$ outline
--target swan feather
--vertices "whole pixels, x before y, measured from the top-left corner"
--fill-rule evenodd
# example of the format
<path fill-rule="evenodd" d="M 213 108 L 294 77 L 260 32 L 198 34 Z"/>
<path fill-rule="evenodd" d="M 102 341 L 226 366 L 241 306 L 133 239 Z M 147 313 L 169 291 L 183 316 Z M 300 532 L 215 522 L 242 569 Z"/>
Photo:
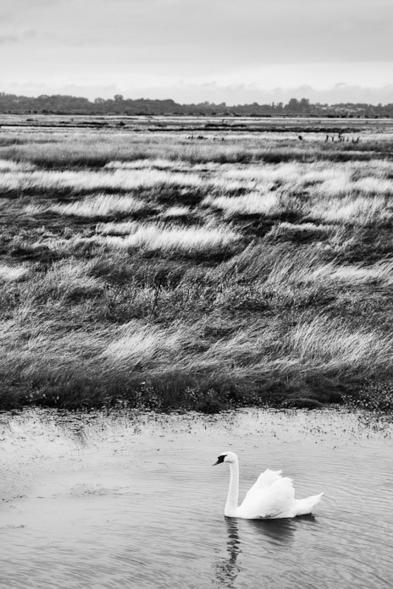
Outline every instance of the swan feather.
<path fill-rule="evenodd" d="M 238 509 L 238 516 L 254 519 L 261 518 L 273 518 L 294 517 L 293 509 L 295 500 L 295 493 L 292 481 L 289 477 L 281 477 L 280 472 L 266 471 L 260 475 L 257 481 L 248 492 Z"/>

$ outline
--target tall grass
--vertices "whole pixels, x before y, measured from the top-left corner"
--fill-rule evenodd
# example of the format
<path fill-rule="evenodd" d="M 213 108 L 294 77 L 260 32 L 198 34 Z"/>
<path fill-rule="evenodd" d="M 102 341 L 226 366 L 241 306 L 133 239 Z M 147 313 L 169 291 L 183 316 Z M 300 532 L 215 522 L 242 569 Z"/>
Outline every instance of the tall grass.
<path fill-rule="evenodd" d="M 149 252 L 158 251 L 166 252 L 173 251 L 198 254 L 199 253 L 225 249 L 235 244 L 240 239 L 240 235 L 234 231 L 221 227 L 196 227 L 147 224 L 136 224 L 129 224 L 130 233 L 124 237 L 109 237 L 101 238 L 101 243 L 117 248 L 132 249 L 137 247 Z"/>
<path fill-rule="evenodd" d="M 206 334 L 206 320 L 192 325 L 177 322 L 165 328 L 133 320 L 117 328 L 88 331 L 75 330 L 58 332 L 53 324 L 35 324 L 26 332 L 30 337 L 22 339 L 17 324 L 10 322 L 3 325 L 8 335 L 2 341 L 7 347 L 7 354 L 0 360 L 0 368 L 6 381 L 10 378 L 4 372 L 6 366 L 11 366 L 21 374 L 23 381 L 35 384 L 29 394 L 41 402 L 45 400 L 35 383 L 47 386 L 48 402 L 66 402 L 71 386 L 74 391 L 81 386 L 79 404 L 96 402 L 95 394 L 104 395 L 104 387 L 131 401 L 144 394 L 152 394 L 156 402 L 161 401 L 172 407 L 173 399 L 159 396 L 168 389 L 168 379 L 181 375 L 183 384 L 182 401 L 188 403 L 189 388 L 198 386 L 202 400 L 207 390 L 220 390 L 223 383 L 236 396 L 248 389 L 245 399 L 256 401 L 278 383 L 284 383 L 287 378 L 294 379 L 289 391 L 299 395 L 308 378 L 319 374 L 326 378 L 359 379 L 386 371 L 392 360 L 392 339 L 375 331 L 352 330 L 345 324 L 321 315 L 309 320 L 303 319 L 293 326 L 276 321 L 268 325 L 260 321 L 246 327 L 236 329 L 231 335 L 210 341 Z M 288 391 L 288 384 L 276 395 L 279 401 Z"/>
<path fill-rule="evenodd" d="M 0 280 L 7 281 L 16 281 L 26 276 L 28 272 L 28 268 L 21 266 L 11 266 L 4 264 L 0 264 Z"/>
<path fill-rule="evenodd" d="M 58 191 L 89 192 L 97 190 L 120 190 L 127 191 L 144 187 L 151 187 L 155 185 L 161 185 L 198 186 L 201 181 L 198 175 L 194 174 L 168 173 L 164 171 L 146 170 L 132 170 L 116 169 L 112 171 L 94 171 L 90 170 L 78 171 L 55 171 L 37 170 L 30 172 L 4 172 L 0 177 L 0 190 L 5 192 Z"/>
<path fill-rule="evenodd" d="M 164 409 L 182 408 L 210 411 L 248 404 L 292 404 L 304 400 L 344 402 L 349 393 L 353 399 L 370 382 L 370 395 L 392 383 L 393 255 L 392 163 L 386 158 L 389 141 L 365 141 L 357 146 L 324 143 L 324 135 L 314 134 L 301 144 L 292 132 L 273 134 L 228 132 L 221 138 L 207 132 L 197 140 L 191 133 L 70 132 L 68 138 L 59 130 L 49 132 L 35 131 L 16 136 L 7 130 L 7 143 L 0 146 L 0 189 L 2 194 L 0 244 L 0 376 L 2 384 L 0 407 L 15 407 L 31 403 L 64 407 L 100 407 L 120 403 Z"/>
<path fill-rule="evenodd" d="M 222 211 L 226 217 L 233 217 L 237 215 L 251 215 L 259 214 L 272 215 L 277 214 L 282 211 L 280 204 L 280 198 L 278 194 L 274 192 L 270 192 L 263 194 L 257 192 L 253 192 L 243 196 L 233 197 L 222 196 L 212 197 L 207 197 L 204 201 L 205 204 Z"/>
<path fill-rule="evenodd" d="M 130 214 L 139 212 L 147 209 L 146 203 L 131 196 L 106 194 L 104 193 L 82 200 L 63 205 L 52 205 L 48 210 L 64 215 L 90 218 L 112 216 L 118 214 Z"/>
<path fill-rule="evenodd" d="M 348 223 L 358 225 L 377 224 L 377 225 L 391 221 L 393 217 L 393 210 L 385 196 L 375 196 L 370 197 L 360 196 L 347 196 L 340 199 L 326 198 L 314 202 L 310 209 L 309 217 L 327 223 Z"/>
<path fill-rule="evenodd" d="M 294 355 L 299 363 L 316 367 L 321 367 L 327 371 L 331 369 L 353 371 L 354 367 L 358 370 L 366 370 L 370 374 L 380 369 L 386 368 L 393 359 L 393 337 L 382 336 L 376 331 L 370 332 L 364 329 L 358 330 L 348 329 L 345 323 L 332 320 L 323 316 L 314 318 L 310 321 L 299 323 L 290 334 L 289 341 L 290 350 L 289 355 Z"/>

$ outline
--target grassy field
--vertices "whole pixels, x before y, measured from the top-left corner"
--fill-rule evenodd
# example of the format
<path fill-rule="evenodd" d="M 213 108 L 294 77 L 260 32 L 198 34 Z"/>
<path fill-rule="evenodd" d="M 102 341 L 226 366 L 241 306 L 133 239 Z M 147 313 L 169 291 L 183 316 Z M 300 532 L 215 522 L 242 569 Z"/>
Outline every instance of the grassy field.
<path fill-rule="evenodd" d="M 1 311 L 0 408 L 14 408 L 29 404 L 74 408 L 106 407 L 115 405 L 144 406 L 160 410 L 185 409 L 212 411 L 242 405 L 307 406 L 342 402 L 385 410 L 393 409 L 393 122 L 386 121 L 207 119 L 109 118 L 99 123 L 83 118 L 3 117 L 0 121 L 0 307 Z"/>

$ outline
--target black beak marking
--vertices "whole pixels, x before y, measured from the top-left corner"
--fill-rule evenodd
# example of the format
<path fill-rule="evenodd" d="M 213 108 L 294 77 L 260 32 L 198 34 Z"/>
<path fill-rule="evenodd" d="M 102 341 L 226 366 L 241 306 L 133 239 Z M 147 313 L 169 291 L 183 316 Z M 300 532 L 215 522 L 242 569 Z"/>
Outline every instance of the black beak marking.
<path fill-rule="evenodd" d="M 217 460 L 214 464 L 213 462 L 213 466 L 216 465 L 223 463 L 226 456 L 226 454 L 225 454 L 218 456 Z"/>

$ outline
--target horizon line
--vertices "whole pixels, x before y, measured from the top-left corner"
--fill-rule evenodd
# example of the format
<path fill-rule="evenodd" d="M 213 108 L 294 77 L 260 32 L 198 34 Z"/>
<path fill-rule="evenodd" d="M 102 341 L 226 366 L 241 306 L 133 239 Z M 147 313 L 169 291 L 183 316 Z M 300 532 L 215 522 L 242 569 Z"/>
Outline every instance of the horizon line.
<path fill-rule="evenodd" d="M 299 103 L 306 100 L 309 106 L 316 106 L 331 107 L 343 105 L 363 105 L 377 107 L 384 107 L 392 105 L 393 101 L 384 103 L 380 102 L 376 104 L 364 101 L 356 102 L 350 100 L 337 102 L 311 102 L 311 99 L 306 96 L 300 98 L 292 97 L 286 101 L 278 99 L 267 102 L 259 102 L 255 101 L 249 102 L 244 102 L 233 104 L 229 104 L 225 101 L 217 102 L 213 102 L 206 100 L 195 102 L 180 102 L 169 96 L 165 98 L 156 98 L 145 96 L 141 96 L 136 98 L 126 97 L 120 92 L 115 94 L 110 98 L 105 98 L 98 96 L 91 98 L 85 95 L 58 93 L 53 93 L 49 94 L 45 93 L 36 95 L 19 94 L 0 90 L 0 99 L 7 97 L 25 98 L 29 100 L 36 100 L 42 98 L 49 98 L 62 97 L 67 98 L 82 99 L 93 105 L 112 101 L 118 103 L 130 101 L 134 102 L 145 101 L 162 103 L 170 101 L 178 106 L 221 106 L 227 108 L 232 108 L 248 106 L 253 106 L 264 107 L 262 106 L 276 107 L 280 105 L 287 106 L 292 101 Z"/>

